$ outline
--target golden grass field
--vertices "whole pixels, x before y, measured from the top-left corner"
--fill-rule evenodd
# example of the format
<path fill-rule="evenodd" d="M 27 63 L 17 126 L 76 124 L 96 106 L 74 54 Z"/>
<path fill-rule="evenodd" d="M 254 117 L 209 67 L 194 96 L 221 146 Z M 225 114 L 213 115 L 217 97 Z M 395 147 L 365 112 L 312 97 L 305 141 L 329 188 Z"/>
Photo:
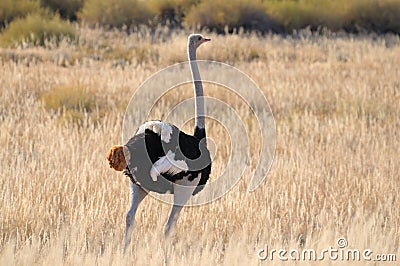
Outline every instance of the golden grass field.
<path fill-rule="evenodd" d="M 399 261 L 400 227 L 400 117 L 400 40 L 398 36 L 355 36 L 327 37 L 302 35 L 298 38 L 275 36 L 236 35 L 222 36 L 211 34 L 212 42 L 198 49 L 198 58 L 221 61 L 231 64 L 248 74 L 261 87 L 269 102 L 276 121 L 277 148 L 271 170 L 262 185 L 252 193 L 247 192 L 250 177 L 246 173 L 237 186 L 221 199 L 202 206 L 185 208 L 181 213 L 175 238 L 170 247 L 168 263 L 174 265 L 262 265 L 284 263 L 278 259 L 259 261 L 256 252 L 265 246 L 276 249 L 309 248 L 319 250 L 336 246 L 338 237 L 346 237 L 350 249 L 370 249 L 375 253 L 396 254 Z M 0 189 L 0 265 L 162 265 L 164 256 L 163 226 L 169 214 L 170 206 L 148 196 L 141 205 L 136 216 L 138 224 L 133 233 L 131 247 L 126 257 L 122 255 L 125 215 L 129 205 L 129 182 L 125 176 L 108 168 L 105 156 L 111 146 L 120 143 L 124 111 L 134 90 L 153 73 L 173 63 L 186 60 L 186 32 L 176 32 L 163 38 L 137 34 L 127 36 L 121 33 L 82 29 L 77 45 L 63 44 L 58 48 L 32 48 L 24 50 L 0 50 Z M 239 99 L 223 90 L 205 84 L 206 94 L 228 102 L 238 110 L 250 132 L 252 155 L 258 148 L 259 131 Z M 214 179 L 222 172 L 229 156 L 228 132 L 210 122 L 208 134 L 218 148 L 211 175 Z M 172 102 L 192 96 L 191 86 L 179 93 L 166 95 L 151 116 L 161 118 Z M 335 263 L 327 259 L 312 264 L 326 264 Z M 190 122 L 185 128 L 190 133 Z"/>

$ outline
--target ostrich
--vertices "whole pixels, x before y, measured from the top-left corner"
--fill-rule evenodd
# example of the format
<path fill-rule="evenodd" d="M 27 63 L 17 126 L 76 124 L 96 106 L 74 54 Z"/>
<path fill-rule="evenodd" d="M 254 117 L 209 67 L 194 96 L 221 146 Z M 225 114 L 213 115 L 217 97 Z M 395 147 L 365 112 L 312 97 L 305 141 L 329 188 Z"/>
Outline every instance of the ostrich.
<path fill-rule="evenodd" d="M 205 118 L 203 88 L 196 60 L 196 49 L 202 44 L 211 40 L 199 34 L 191 34 L 188 38 L 187 50 L 192 75 L 195 94 L 195 124 L 194 135 L 189 135 L 179 130 L 176 126 L 160 121 L 148 121 L 141 125 L 134 136 L 124 145 L 114 145 L 107 154 L 107 159 L 111 168 L 122 172 L 130 178 L 131 205 L 126 217 L 126 227 L 124 243 L 124 254 L 130 244 L 132 231 L 135 225 L 135 214 L 140 203 L 146 196 L 149 191 L 165 194 L 166 193 L 174 193 L 174 203 L 165 227 L 164 233 L 167 238 L 175 227 L 181 210 L 191 196 L 196 194 L 203 189 L 209 177 L 211 170 L 211 160 L 206 141 Z"/>

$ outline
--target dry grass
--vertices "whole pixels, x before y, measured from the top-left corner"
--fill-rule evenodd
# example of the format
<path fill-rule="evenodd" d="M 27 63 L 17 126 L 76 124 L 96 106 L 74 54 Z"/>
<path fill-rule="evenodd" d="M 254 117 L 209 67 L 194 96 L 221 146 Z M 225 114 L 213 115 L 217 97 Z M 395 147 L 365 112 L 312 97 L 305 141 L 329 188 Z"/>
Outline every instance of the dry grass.
<path fill-rule="evenodd" d="M 210 204 L 184 209 L 179 221 L 176 240 L 170 255 L 170 265 L 258 265 L 256 250 L 266 245 L 275 249 L 301 247 L 320 249 L 335 246 L 337 237 L 346 236 L 350 248 L 370 248 L 375 252 L 399 254 L 400 228 L 399 172 L 400 128 L 400 53 L 399 38 L 390 36 L 349 38 L 308 37 L 297 40 L 275 36 L 260 38 L 253 36 L 212 36 L 213 42 L 199 50 L 199 58 L 228 61 L 250 75 L 260 86 L 269 100 L 276 119 L 277 131 L 277 149 L 272 169 L 261 187 L 251 194 L 246 191 L 249 180 L 248 175 L 225 197 Z M 0 173 L 0 265 L 22 265 L 41 264 L 160 265 L 163 260 L 162 228 L 171 207 L 149 197 L 142 203 L 137 214 L 138 225 L 133 234 L 131 252 L 124 258 L 121 254 L 125 216 L 128 206 L 128 179 L 109 169 L 104 158 L 110 146 L 120 142 L 124 109 L 135 89 L 150 75 L 164 66 L 185 59 L 186 33 L 174 33 L 163 42 L 142 36 L 126 36 L 94 30 L 83 32 L 79 45 L 61 47 L 71 64 L 61 65 L 50 58 L 61 51 L 30 50 L 29 54 L 36 54 L 41 60 L 30 61 L 23 56 L 26 52 L 2 51 L 0 74 L 0 156 L 1 160 Z M 73 122 L 59 123 L 59 118 L 66 114 L 46 109 L 39 97 L 56 87 L 75 86 L 86 87 L 106 112 L 94 123 L 89 115 L 79 124 Z M 114 59 L 99 58 L 107 47 L 141 48 L 151 55 L 141 62 L 131 61 L 122 65 L 115 64 Z M 213 177 L 222 172 L 228 155 L 223 129 L 216 125 L 208 131 L 218 148 Z M 243 118 L 249 113 L 235 97 L 215 88 L 205 86 L 209 95 L 233 102 Z M 152 116 L 162 116 L 169 103 L 177 100 L 169 93 Z M 246 122 L 253 140 L 259 134 L 249 118 Z M 191 91 L 179 93 L 180 97 L 191 97 Z M 84 52 L 90 48 L 93 53 L 87 58 Z M 257 142 L 251 147 L 257 150 Z"/>

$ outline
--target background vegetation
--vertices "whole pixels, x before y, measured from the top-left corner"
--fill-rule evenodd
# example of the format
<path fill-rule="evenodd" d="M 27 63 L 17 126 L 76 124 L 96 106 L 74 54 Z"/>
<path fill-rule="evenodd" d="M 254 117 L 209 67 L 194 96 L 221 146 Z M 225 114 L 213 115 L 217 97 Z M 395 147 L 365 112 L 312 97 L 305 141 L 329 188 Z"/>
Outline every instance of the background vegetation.
<path fill-rule="evenodd" d="M 372 249 L 373 255 L 381 253 L 399 254 L 400 232 L 399 162 L 400 138 L 400 82 L 400 40 L 398 35 L 322 36 L 306 31 L 300 36 L 233 34 L 221 35 L 206 33 L 214 40 L 200 49 L 198 58 L 227 62 L 247 73 L 260 87 L 268 99 L 275 117 L 277 129 L 277 148 L 272 168 L 265 182 L 254 193 L 246 193 L 250 178 L 247 173 L 237 186 L 221 199 L 210 204 L 184 209 L 179 220 L 176 240 L 170 247 L 170 265 L 259 265 L 257 250 L 261 248 L 312 248 L 320 250 L 336 246 L 338 237 L 346 237 L 350 249 Z M 138 224 L 132 235 L 132 244 L 126 257 L 122 256 L 125 216 L 129 203 L 128 178 L 108 168 L 105 156 L 110 146 L 121 142 L 122 119 L 127 103 L 137 87 L 152 74 L 171 63 L 186 60 L 187 31 L 183 30 L 164 35 L 157 31 L 162 38 L 154 39 L 151 32 L 142 31 L 129 34 L 118 31 L 105 31 L 101 29 L 81 28 L 79 41 L 52 46 L 2 51 L 0 61 L 0 189 L 0 265 L 159 265 L 163 263 L 163 227 L 171 207 L 148 196 L 137 212 Z M 206 94 L 224 101 L 233 106 L 247 126 L 253 154 L 259 148 L 257 122 L 239 97 L 222 87 L 204 84 Z M 222 173 L 230 155 L 229 136 L 221 125 L 208 120 L 208 134 L 217 147 L 212 179 Z M 163 119 L 167 110 L 182 99 L 192 97 L 192 87 L 188 85 L 177 88 L 160 100 L 150 118 Z M 191 132 L 192 122 L 182 126 L 186 132 Z M 282 265 L 279 260 L 261 263 Z M 247 151 L 236 150 L 232 152 L 245 155 Z"/>
<path fill-rule="evenodd" d="M 59 31 L 55 32 L 48 29 L 45 24 L 51 21 L 42 21 L 43 27 L 33 30 L 25 23 L 27 28 L 21 32 L 20 27 L 12 27 L 12 23 L 17 23 L 29 15 L 31 19 L 46 14 L 55 14 L 62 19 L 89 25 L 93 27 L 99 26 L 107 28 L 116 28 L 131 32 L 143 26 L 154 28 L 160 25 L 172 28 L 180 28 L 184 27 L 211 30 L 220 33 L 230 32 L 241 29 L 245 31 L 256 31 L 262 33 L 272 32 L 281 33 L 291 33 L 308 27 L 313 31 L 342 31 L 354 33 L 365 32 L 388 33 L 400 33 L 400 0 L 356 0 L 352 1 L 342 0 L 237 0 L 230 1 L 216 0 L 152 0 L 148 1 L 136 0 L 69 0 L 65 1 L 57 0 L 5 0 L 0 2 L 0 28 L 5 29 L 9 28 L 2 46 L 14 45 L 26 39 L 26 32 L 30 31 L 34 35 L 38 34 L 43 36 L 56 35 L 67 35 L 70 40 L 70 23 L 56 22 L 67 29 L 59 27 Z"/>
<path fill-rule="evenodd" d="M 75 38 L 75 30 L 68 22 L 62 21 L 58 15 L 54 15 L 35 13 L 33 14 L 29 14 L 25 17 L 17 18 L 3 31 L 1 38 L 1 42 L 4 46 L 19 47 L 22 43 L 22 47 L 27 47 L 33 45 L 44 46 L 48 44 L 58 45 L 61 40 L 67 39 L 71 40 Z"/>
<path fill-rule="evenodd" d="M 128 179 L 108 168 L 105 156 L 111 145 L 120 143 L 122 119 L 126 106 L 135 89 L 152 74 L 168 65 L 186 60 L 186 42 L 188 33 L 198 30 L 214 40 L 199 50 L 198 58 L 228 63 L 247 73 L 261 88 L 271 104 L 277 127 L 277 148 L 274 163 L 265 183 L 255 193 L 246 193 L 250 177 L 247 173 L 237 186 L 220 200 L 204 206 L 184 209 L 178 223 L 177 239 L 169 247 L 171 265 L 258 265 L 257 250 L 266 244 L 271 248 L 312 248 L 320 250 L 336 245 L 337 237 L 346 237 L 350 248 L 371 249 L 376 253 L 399 254 L 400 232 L 399 166 L 400 104 L 400 0 L 263 0 L 232 1 L 212 0 L 1 0 L 0 5 L 0 44 L 6 49 L 0 49 L 0 187 L 0 265 L 64 264 L 71 265 L 161 265 L 164 257 L 162 230 L 171 207 L 148 196 L 141 205 L 137 215 L 138 225 L 133 234 L 132 245 L 127 256 L 121 255 L 126 213 L 129 202 Z M 244 121 L 250 137 L 252 156 L 259 150 L 257 122 L 239 97 L 222 87 L 205 84 L 205 94 L 231 104 Z M 229 135 L 220 124 L 208 120 L 209 134 L 217 148 L 212 178 L 221 174 L 229 160 Z M 162 120 L 167 107 L 192 96 L 192 88 L 183 85 L 162 97 L 150 117 Z M 191 132 L 193 120 L 182 126 L 186 132 Z M 245 156 L 247 151 L 234 151 Z M 249 167 L 255 167 L 252 159 Z"/>

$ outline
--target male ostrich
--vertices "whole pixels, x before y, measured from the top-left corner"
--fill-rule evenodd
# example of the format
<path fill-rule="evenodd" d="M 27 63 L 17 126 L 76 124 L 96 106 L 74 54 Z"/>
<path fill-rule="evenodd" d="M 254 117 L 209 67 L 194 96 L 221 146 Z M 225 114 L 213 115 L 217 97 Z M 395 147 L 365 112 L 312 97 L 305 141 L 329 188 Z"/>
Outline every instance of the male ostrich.
<path fill-rule="evenodd" d="M 107 156 L 110 167 L 118 171 L 123 171 L 130 178 L 131 202 L 130 208 L 126 216 L 126 228 L 124 246 L 125 253 L 131 239 L 131 235 L 135 222 L 135 214 L 140 203 L 145 197 L 148 191 L 163 193 L 174 193 L 174 204 L 165 227 L 165 235 L 168 236 L 170 232 L 175 226 L 180 212 L 184 204 L 189 200 L 190 196 L 196 194 L 203 189 L 209 177 L 211 170 L 211 163 L 210 154 L 206 144 L 205 118 L 203 88 L 196 60 L 196 49 L 202 44 L 211 40 L 199 34 L 193 34 L 188 37 L 188 44 L 187 48 L 195 94 L 195 127 L 193 136 L 180 131 L 176 126 L 160 121 L 148 121 L 141 125 L 135 135 L 124 145 L 113 146 Z"/>

